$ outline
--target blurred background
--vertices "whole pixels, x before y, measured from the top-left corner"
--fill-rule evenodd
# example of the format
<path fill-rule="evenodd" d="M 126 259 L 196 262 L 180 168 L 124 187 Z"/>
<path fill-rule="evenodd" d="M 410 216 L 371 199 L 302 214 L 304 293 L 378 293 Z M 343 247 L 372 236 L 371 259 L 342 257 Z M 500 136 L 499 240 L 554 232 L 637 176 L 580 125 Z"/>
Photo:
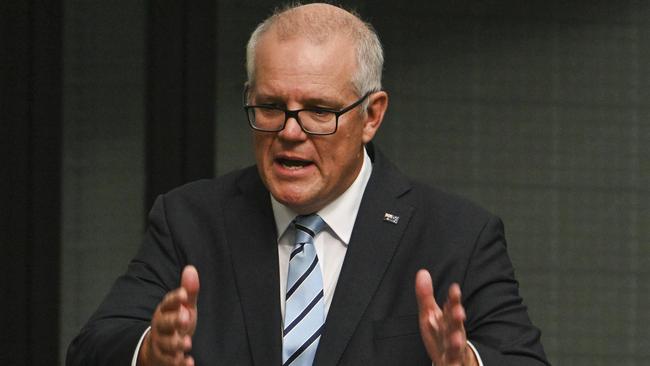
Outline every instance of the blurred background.
<path fill-rule="evenodd" d="M 378 146 L 407 174 L 440 188 L 466 196 L 504 218 L 511 255 L 529 313 L 541 330 L 546 351 L 553 365 L 650 365 L 650 8 L 650 2 L 639 0 L 547 1 L 485 0 L 395 1 L 341 1 L 377 28 L 386 53 L 384 85 L 390 96 L 390 108 L 376 141 Z M 187 181 L 219 175 L 251 164 L 250 134 L 240 102 L 244 77 L 244 47 L 250 33 L 279 3 L 275 1 L 26 0 L 1 2 L 2 82 L 0 100 L 0 170 L 3 301 L 8 307 L 3 313 L 1 364 L 11 365 L 62 365 L 67 345 L 93 311 L 138 248 L 145 226 L 147 213 L 155 196 Z"/>

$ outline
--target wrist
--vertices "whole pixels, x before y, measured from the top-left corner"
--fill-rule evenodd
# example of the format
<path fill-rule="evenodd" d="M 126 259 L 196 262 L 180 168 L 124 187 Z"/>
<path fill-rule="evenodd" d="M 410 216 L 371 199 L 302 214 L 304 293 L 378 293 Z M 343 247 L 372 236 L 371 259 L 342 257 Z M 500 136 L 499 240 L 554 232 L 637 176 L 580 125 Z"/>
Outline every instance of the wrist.
<path fill-rule="evenodd" d="M 479 364 L 475 354 L 471 347 L 468 344 L 465 348 L 463 366 L 478 366 Z"/>
<path fill-rule="evenodd" d="M 150 362 L 151 338 L 151 332 L 148 332 L 143 340 L 142 344 L 139 351 L 137 359 L 137 366 L 147 366 L 151 364 Z"/>

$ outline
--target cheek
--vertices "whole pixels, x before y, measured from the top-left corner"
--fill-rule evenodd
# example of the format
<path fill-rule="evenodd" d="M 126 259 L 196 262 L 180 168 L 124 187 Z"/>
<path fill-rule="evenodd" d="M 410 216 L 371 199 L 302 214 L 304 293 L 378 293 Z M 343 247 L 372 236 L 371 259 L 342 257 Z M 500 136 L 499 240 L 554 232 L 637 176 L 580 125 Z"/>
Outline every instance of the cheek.
<path fill-rule="evenodd" d="M 270 156 L 268 151 L 271 143 L 271 139 L 267 136 L 262 135 L 258 133 L 254 133 L 252 140 L 255 158 L 258 164 L 258 165 L 264 162 L 266 157 Z"/>
<path fill-rule="evenodd" d="M 358 137 L 348 132 L 347 134 L 339 137 L 335 144 L 321 147 L 320 151 L 324 152 L 323 157 L 323 167 L 322 171 L 324 176 L 329 179 L 338 180 L 350 173 L 354 169 L 362 151 L 361 143 Z"/>

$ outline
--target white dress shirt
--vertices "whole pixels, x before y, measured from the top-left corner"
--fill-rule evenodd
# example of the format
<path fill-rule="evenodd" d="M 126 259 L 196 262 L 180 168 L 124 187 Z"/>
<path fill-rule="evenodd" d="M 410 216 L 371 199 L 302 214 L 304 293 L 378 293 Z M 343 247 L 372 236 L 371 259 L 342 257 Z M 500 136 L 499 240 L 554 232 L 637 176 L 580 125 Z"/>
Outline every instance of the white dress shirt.
<path fill-rule="evenodd" d="M 372 172 L 372 164 L 367 153 L 364 148 L 364 158 L 360 172 L 350 187 L 341 195 L 322 209 L 316 212 L 328 226 L 313 239 L 322 274 L 325 311 L 325 315 L 327 315 L 334 293 L 340 272 L 350 240 L 362 197 Z M 277 231 L 280 289 L 280 300 L 282 316 L 284 320 L 286 288 L 290 255 L 294 245 L 295 229 L 289 225 L 298 214 L 289 208 L 280 203 L 271 195 L 271 200 Z M 150 329 L 149 327 L 142 336 L 136 348 L 131 366 L 136 366 L 137 358 L 143 339 Z M 479 366 L 483 366 L 480 356 L 472 344 L 468 341 L 470 347 L 476 356 Z"/>
<path fill-rule="evenodd" d="M 327 315 L 334 293 L 340 272 L 360 205 L 362 196 L 372 171 L 372 165 L 368 156 L 364 149 L 364 159 L 360 173 L 350 187 L 341 195 L 316 213 L 328 224 L 314 239 L 314 244 L 318 258 L 323 280 L 323 286 L 325 313 Z M 293 249 L 295 241 L 295 228 L 290 225 L 292 221 L 298 214 L 280 203 L 271 196 L 271 200 L 278 234 L 279 273 L 280 281 L 280 299 L 282 315 L 284 320 L 286 288 L 290 255 Z"/>

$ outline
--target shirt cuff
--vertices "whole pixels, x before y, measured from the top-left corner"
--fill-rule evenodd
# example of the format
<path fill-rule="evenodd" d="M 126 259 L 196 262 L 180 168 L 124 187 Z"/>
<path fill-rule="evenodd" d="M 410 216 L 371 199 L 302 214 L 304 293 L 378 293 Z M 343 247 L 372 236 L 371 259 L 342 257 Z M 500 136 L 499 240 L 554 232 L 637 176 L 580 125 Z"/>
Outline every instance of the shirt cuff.
<path fill-rule="evenodd" d="M 143 333 L 139 340 L 132 359 L 131 366 L 137 366 L 137 361 L 140 349 L 143 341 L 145 337 L 149 332 L 151 328 L 150 325 Z M 479 365 L 482 366 L 482 365 L 483 364 Z"/>

